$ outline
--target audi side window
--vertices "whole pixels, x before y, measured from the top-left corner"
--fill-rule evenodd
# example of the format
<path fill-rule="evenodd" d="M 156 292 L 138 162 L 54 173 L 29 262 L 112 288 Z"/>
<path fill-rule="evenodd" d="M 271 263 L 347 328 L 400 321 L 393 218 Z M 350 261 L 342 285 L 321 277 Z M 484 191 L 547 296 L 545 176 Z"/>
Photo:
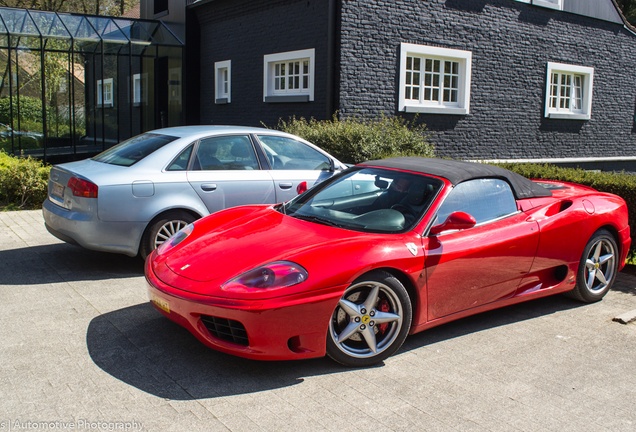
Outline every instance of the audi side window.
<path fill-rule="evenodd" d="M 450 214 L 457 211 L 465 212 L 473 216 L 478 224 L 480 224 L 503 217 L 517 212 L 517 206 L 511 189 L 509 185 L 506 181 L 498 179 L 477 179 L 461 183 L 455 186 L 437 212 L 437 219 L 436 223 L 443 223 Z"/>
<path fill-rule="evenodd" d="M 258 139 L 262 144 L 266 154 L 274 170 L 319 170 L 326 171 L 330 170 L 331 166 L 329 159 L 319 152 L 303 143 L 290 138 L 272 135 L 258 135 Z"/>
<path fill-rule="evenodd" d="M 167 169 L 167 171 L 182 171 L 186 170 L 190 157 L 193 148 L 192 144 L 183 151 L 181 153 L 170 165 Z"/>
<path fill-rule="evenodd" d="M 243 135 L 229 135 L 227 136 L 219 136 L 202 139 L 199 144 L 194 162 L 193 170 L 256 170 L 260 169 L 258 163 L 250 138 Z"/>

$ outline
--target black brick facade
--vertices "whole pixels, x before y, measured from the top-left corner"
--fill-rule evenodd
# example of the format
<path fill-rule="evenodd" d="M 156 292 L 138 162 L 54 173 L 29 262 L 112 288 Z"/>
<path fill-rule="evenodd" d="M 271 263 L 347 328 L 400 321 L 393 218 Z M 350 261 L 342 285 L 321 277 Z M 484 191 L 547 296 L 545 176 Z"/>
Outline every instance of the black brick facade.
<path fill-rule="evenodd" d="M 470 115 L 419 114 L 416 121 L 427 124 L 439 155 L 468 159 L 497 159 L 636 156 L 636 37 L 621 25 L 508 0 L 339 0 L 339 67 L 335 90 L 341 116 L 399 115 L 412 120 L 414 115 L 397 112 L 399 52 L 401 42 L 472 51 Z M 258 125 L 262 121 L 273 126 L 280 117 L 298 116 L 327 118 L 326 83 L 328 0 L 229 1 L 218 0 L 196 9 L 201 26 L 201 123 Z M 316 74 L 315 101 L 308 103 L 265 104 L 262 100 L 263 54 L 316 48 Z M 544 118 L 547 62 L 565 63 L 595 68 L 591 120 L 558 120 Z M 232 59 L 232 104 L 214 106 L 214 62 Z"/>
<path fill-rule="evenodd" d="M 200 120 L 202 124 L 221 124 L 261 126 L 261 121 L 270 127 L 276 126 L 280 117 L 286 119 L 293 115 L 322 119 L 326 118 L 327 53 L 328 1 L 306 0 L 217 0 L 196 9 L 201 35 L 200 61 L 201 79 L 201 97 Z M 315 98 L 313 102 L 291 103 L 263 103 L 263 55 L 315 48 Z M 214 80 L 214 62 L 231 60 L 231 103 L 224 105 L 215 105 Z"/>

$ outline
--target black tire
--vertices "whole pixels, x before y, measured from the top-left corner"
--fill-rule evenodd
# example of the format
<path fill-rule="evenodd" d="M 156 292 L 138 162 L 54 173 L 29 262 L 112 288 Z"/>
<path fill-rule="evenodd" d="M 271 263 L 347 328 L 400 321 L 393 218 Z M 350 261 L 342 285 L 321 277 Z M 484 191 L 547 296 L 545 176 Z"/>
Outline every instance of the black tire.
<path fill-rule="evenodd" d="M 602 299 L 610 289 L 616 278 L 619 256 L 619 251 L 615 240 L 611 233 L 605 229 L 601 229 L 592 236 L 584 249 L 579 265 L 576 284 L 574 289 L 566 294 L 568 296 L 583 302 L 590 303 L 596 302 Z"/>
<path fill-rule="evenodd" d="M 139 252 L 141 256 L 144 260 L 156 247 L 172 235 L 190 223 L 194 222 L 197 218 L 185 211 L 181 210 L 170 210 L 154 218 L 147 227 L 141 241 Z"/>
<path fill-rule="evenodd" d="M 408 293 L 400 281 L 387 272 L 375 270 L 357 279 L 347 288 L 332 315 L 329 325 L 326 346 L 327 353 L 333 360 L 344 365 L 354 367 L 364 367 L 379 363 L 395 353 L 402 345 L 408 334 L 412 318 L 412 307 Z"/>

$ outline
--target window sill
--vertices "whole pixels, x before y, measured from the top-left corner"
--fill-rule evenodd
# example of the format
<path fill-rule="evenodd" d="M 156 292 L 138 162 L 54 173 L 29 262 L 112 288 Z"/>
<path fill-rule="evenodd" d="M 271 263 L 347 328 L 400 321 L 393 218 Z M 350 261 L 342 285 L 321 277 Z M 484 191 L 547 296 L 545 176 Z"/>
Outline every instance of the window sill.
<path fill-rule="evenodd" d="M 113 104 L 111 103 L 107 103 L 105 104 L 98 104 L 97 107 L 99 109 L 113 108 Z"/>
<path fill-rule="evenodd" d="M 220 105 L 224 104 L 228 104 L 229 102 L 228 98 L 218 98 L 215 100 L 215 104 Z"/>
<path fill-rule="evenodd" d="M 305 102 L 310 102 L 309 95 L 279 95 L 275 96 L 267 96 L 263 99 L 265 103 L 282 103 Z"/>
<path fill-rule="evenodd" d="M 165 10 L 154 14 L 153 18 L 156 19 L 163 17 L 169 14 L 169 10 Z"/>
<path fill-rule="evenodd" d="M 551 119 L 557 119 L 578 120 L 590 120 L 591 116 L 588 114 L 576 114 L 554 113 L 548 113 L 547 117 Z"/>
<path fill-rule="evenodd" d="M 563 2 L 554 3 L 549 1 L 541 0 L 533 0 L 532 4 L 534 5 L 557 10 L 563 10 L 562 3 Z"/>
<path fill-rule="evenodd" d="M 466 108 L 453 108 L 441 107 L 419 106 L 405 106 L 403 109 L 404 112 L 409 113 L 422 113 L 435 114 L 458 115 L 468 115 L 470 111 Z"/>

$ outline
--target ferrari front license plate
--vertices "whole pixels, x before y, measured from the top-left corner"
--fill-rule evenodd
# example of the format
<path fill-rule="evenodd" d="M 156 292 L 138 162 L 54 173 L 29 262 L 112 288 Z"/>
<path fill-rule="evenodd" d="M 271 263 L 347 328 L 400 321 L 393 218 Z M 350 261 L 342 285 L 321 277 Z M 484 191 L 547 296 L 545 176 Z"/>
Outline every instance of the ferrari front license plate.
<path fill-rule="evenodd" d="M 167 313 L 170 313 L 170 310 L 169 303 L 165 300 L 153 294 L 151 300 L 151 302 L 155 304 L 158 307 L 163 310 Z"/>

